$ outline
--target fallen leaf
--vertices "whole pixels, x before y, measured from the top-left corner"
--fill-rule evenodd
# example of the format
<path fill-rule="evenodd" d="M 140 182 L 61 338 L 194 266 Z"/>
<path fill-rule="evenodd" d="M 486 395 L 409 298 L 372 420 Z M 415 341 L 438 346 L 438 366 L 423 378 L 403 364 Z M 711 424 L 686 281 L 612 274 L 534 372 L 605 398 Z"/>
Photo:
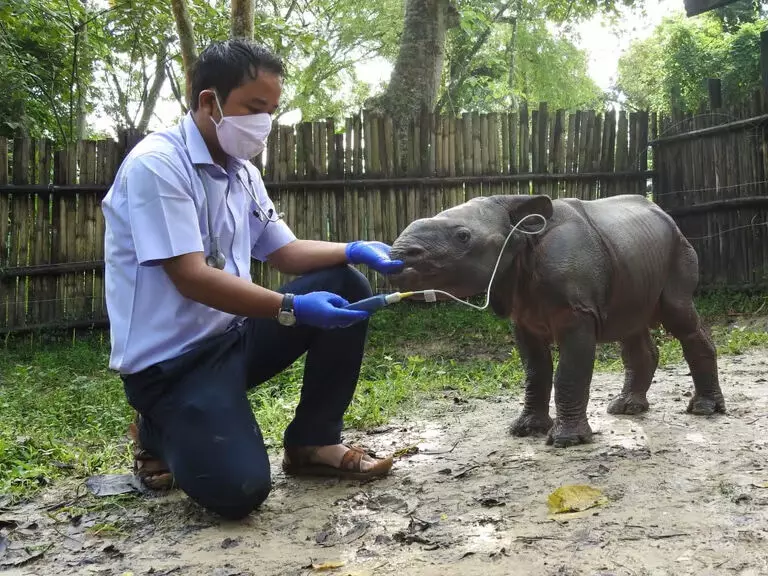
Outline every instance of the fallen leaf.
<path fill-rule="evenodd" d="M 2 558 L 5 554 L 7 550 L 9 543 L 8 539 L 0 534 L 0 558 Z"/>
<path fill-rule="evenodd" d="M 0 528 L 7 527 L 11 528 L 15 528 L 19 526 L 24 524 L 24 520 L 17 516 L 6 515 L 4 516 L 0 516 Z"/>
<path fill-rule="evenodd" d="M 64 546 L 70 550 L 74 552 L 80 551 L 84 546 L 84 540 L 83 540 L 69 536 L 65 536 L 64 540 L 62 544 Z"/>
<path fill-rule="evenodd" d="M 399 449 L 394 453 L 393 458 L 400 458 L 405 456 L 414 455 L 418 453 L 419 449 L 417 445 L 412 445 Z"/>
<path fill-rule="evenodd" d="M 86 487 L 96 496 L 101 497 L 126 494 L 133 492 L 140 493 L 147 492 L 133 474 L 115 474 L 111 475 L 98 475 L 88 478 L 85 483 Z"/>
<path fill-rule="evenodd" d="M 332 570 L 343 567 L 346 564 L 343 562 L 326 562 L 321 564 L 312 564 L 311 566 L 313 571 L 325 571 Z"/>
<path fill-rule="evenodd" d="M 44 550 L 18 557 L 10 558 L 5 559 L 0 561 L 0 566 L 5 567 L 14 566 L 19 567 L 25 565 L 43 557 L 44 554 L 50 546 Z"/>
<path fill-rule="evenodd" d="M 474 498 L 481 506 L 486 507 L 497 507 L 507 505 L 503 501 L 497 498 L 493 497 L 485 497 L 481 498 Z"/>
<path fill-rule="evenodd" d="M 116 547 L 112 543 L 103 548 L 101 552 L 113 558 L 120 558 L 124 556 L 124 553 L 122 552 Z"/>
<path fill-rule="evenodd" d="M 548 500 L 549 511 L 553 514 L 558 514 L 583 511 L 607 503 L 607 498 L 598 490 L 587 485 L 566 485 L 560 487 L 549 495 Z"/>

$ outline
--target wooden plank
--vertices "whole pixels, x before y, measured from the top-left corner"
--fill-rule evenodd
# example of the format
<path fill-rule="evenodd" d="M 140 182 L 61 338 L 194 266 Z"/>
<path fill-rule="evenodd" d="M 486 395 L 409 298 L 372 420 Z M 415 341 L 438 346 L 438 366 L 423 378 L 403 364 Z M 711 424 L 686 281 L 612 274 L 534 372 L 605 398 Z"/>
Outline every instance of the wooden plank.
<path fill-rule="evenodd" d="M 10 199 L 8 194 L 4 192 L 0 192 L 0 269 L 10 265 L 8 239 L 10 212 Z M 10 287 L 6 281 L 0 280 L 0 327 L 5 328 L 10 328 L 10 323 L 8 317 L 8 306 Z M 4 185 L 8 184 L 8 143 L 6 137 L 0 137 L 0 185 Z"/>
<path fill-rule="evenodd" d="M 472 144 L 471 148 L 472 168 L 472 174 L 477 175 L 481 175 L 483 170 L 482 161 L 482 145 L 481 141 L 482 135 L 482 122 L 481 115 L 476 112 L 472 112 Z M 483 188 L 481 184 L 475 184 L 472 188 L 472 197 L 482 196 L 483 192 Z"/>
<path fill-rule="evenodd" d="M 510 174 L 510 141 L 509 126 L 510 118 L 508 113 L 502 113 L 500 117 L 501 145 L 500 168 L 500 173 L 505 174 Z M 509 187 L 505 184 L 501 184 L 501 194 L 509 194 Z"/>
<path fill-rule="evenodd" d="M 384 217 L 385 223 L 383 241 L 389 244 L 393 243 L 403 225 L 404 217 L 401 213 L 401 207 L 403 203 L 403 191 L 391 186 L 386 189 L 383 199 L 384 206 L 386 210 Z M 397 148 L 395 138 L 394 124 L 391 116 L 382 118 L 382 130 L 383 144 L 382 148 L 384 156 L 383 167 L 385 177 L 396 177 L 396 152 Z"/>
<path fill-rule="evenodd" d="M 588 165 L 589 159 L 588 155 L 589 145 L 591 141 L 591 127 L 590 120 L 592 111 L 585 111 L 581 117 L 582 121 L 579 134 L 578 163 L 578 172 L 583 173 L 588 172 Z M 576 196 L 582 199 L 586 199 L 585 193 L 586 187 L 584 182 L 580 181 L 576 187 Z"/>
<path fill-rule="evenodd" d="M 357 239 L 357 220 L 358 216 L 356 211 L 357 207 L 354 195 L 354 190 L 351 188 L 344 188 L 344 209 L 346 216 L 345 241 L 352 241 Z M 346 178 L 353 174 L 354 142 L 354 126 L 352 117 L 345 119 L 344 144 L 344 172 Z"/>
<path fill-rule="evenodd" d="M 457 175 L 457 154 L 460 150 L 461 144 L 457 142 L 457 131 L 456 126 L 458 119 L 452 115 L 448 120 L 448 130 L 449 134 L 448 141 L 448 175 L 452 177 Z M 463 190 L 458 186 L 453 186 L 450 190 L 450 203 L 453 207 L 464 202 L 463 194 Z"/>
<path fill-rule="evenodd" d="M 553 173 L 562 173 L 565 165 L 563 145 L 564 129 L 564 117 L 565 111 L 562 109 L 558 109 L 555 114 L 555 118 L 553 123 L 552 136 L 550 143 L 549 164 L 549 170 Z M 561 185 L 554 182 L 550 189 L 550 193 L 553 198 L 558 198 L 561 194 Z"/>
<path fill-rule="evenodd" d="M 446 132 L 447 128 L 444 122 L 444 117 L 437 113 L 432 113 L 432 120 L 434 127 L 434 141 L 435 145 L 434 160 L 434 173 L 438 176 L 445 176 L 446 145 L 444 132 Z M 435 201 L 434 212 L 439 212 L 446 201 L 444 195 L 446 191 L 445 187 L 437 187 L 432 191 Z"/>
<path fill-rule="evenodd" d="M 763 30 L 760 34 L 760 55 L 759 59 L 760 65 L 761 83 L 763 91 L 768 91 L 768 30 Z"/>
<path fill-rule="evenodd" d="M 488 163 L 489 173 L 494 174 L 498 174 L 501 172 L 500 167 L 500 154 L 499 126 L 500 120 L 497 113 L 493 112 L 488 115 Z M 503 193 L 499 184 L 495 184 L 490 187 L 489 194 L 496 195 Z"/>
<path fill-rule="evenodd" d="M 602 132 L 602 114 L 596 113 L 594 117 L 594 122 L 592 132 L 592 138 L 590 158 L 590 171 L 598 172 L 601 158 Z M 594 199 L 599 198 L 599 179 L 594 179 L 589 184 L 589 198 Z"/>
<path fill-rule="evenodd" d="M 601 171 L 606 172 L 612 172 L 619 169 L 615 165 L 616 137 L 616 111 L 612 110 L 606 113 L 601 158 Z M 604 197 L 616 194 L 616 189 L 611 181 L 606 181 L 604 184 L 605 192 Z"/>
<path fill-rule="evenodd" d="M 580 125 L 580 111 L 570 113 L 569 118 L 568 138 L 566 156 L 566 167 L 567 173 L 573 173 L 577 172 L 578 160 L 578 148 Z M 576 193 L 575 188 L 575 182 L 571 181 L 566 182 L 566 197 L 574 197 Z"/>
<path fill-rule="evenodd" d="M 473 131 L 472 127 L 473 117 L 469 112 L 462 115 L 462 132 L 463 154 L 463 175 L 474 175 L 474 166 L 473 153 L 474 147 L 472 137 Z M 467 185 L 465 187 L 465 199 L 468 200 L 474 197 L 474 187 Z"/>
<path fill-rule="evenodd" d="M 479 136 L 480 154 L 480 174 L 491 174 L 490 157 L 490 144 L 489 121 L 489 114 L 482 114 L 480 117 L 480 132 Z M 490 187 L 483 187 L 481 191 L 481 195 L 488 195 Z"/>
<path fill-rule="evenodd" d="M 548 159 L 549 112 L 547 102 L 540 102 L 539 105 L 537 121 L 538 124 L 536 138 L 537 160 L 533 165 L 534 171 L 540 173 L 547 173 Z M 537 193 L 549 194 L 549 183 L 544 183 L 536 188 Z"/>
<path fill-rule="evenodd" d="M 418 117 L 415 117 L 410 120 L 409 129 L 410 138 L 408 140 L 407 173 L 410 176 L 420 174 L 419 163 L 420 148 L 419 145 L 419 138 L 420 126 Z M 407 222 L 409 223 L 418 218 L 419 202 L 420 196 L 416 187 L 412 186 L 408 188 L 407 211 Z"/>
<path fill-rule="evenodd" d="M 531 168 L 531 173 L 538 173 L 539 169 L 539 110 L 531 110 L 530 138 Z M 544 183 L 533 181 L 531 184 L 532 192 L 535 194 L 539 194 Z"/>
<path fill-rule="evenodd" d="M 33 196 L 27 193 L 17 193 L 12 200 L 12 220 L 11 224 L 10 261 L 13 266 L 29 266 L 30 218 Z M 13 157 L 13 183 L 19 185 L 29 184 L 31 141 L 27 138 L 15 138 L 14 142 Z M 13 321 L 12 326 L 21 327 L 27 325 L 27 316 L 26 312 L 29 281 L 28 277 L 17 278 L 15 284 L 10 287 L 11 297 L 15 304 L 8 310 L 12 315 Z"/>

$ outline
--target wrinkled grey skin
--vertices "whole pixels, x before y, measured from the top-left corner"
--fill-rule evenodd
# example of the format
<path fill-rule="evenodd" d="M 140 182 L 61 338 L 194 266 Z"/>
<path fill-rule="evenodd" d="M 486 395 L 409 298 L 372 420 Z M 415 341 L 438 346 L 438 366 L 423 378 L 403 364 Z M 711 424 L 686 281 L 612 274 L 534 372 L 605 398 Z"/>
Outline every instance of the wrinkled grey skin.
<path fill-rule="evenodd" d="M 692 298 L 698 279 L 698 257 L 673 220 L 652 202 L 637 195 L 623 195 L 599 200 L 551 199 L 546 196 L 508 195 L 479 197 L 429 218 L 413 221 L 394 242 L 391 257 L 405 261 L 404 269 L 391 280 L 402 290 L 441 289 L 463 298 L 485 292 L 502 244 L 514 225 L 527 214 L 542 214 L 548 221 L 542 234 L 530 237 L 516 231 L 508 242 L 491 290 L 490 305 L 494 313 L 513 321 L 516 340 L 526 373 L 524 409 L 509 430 L 515 436 L 547 433 L 547 444 L 562 447 L 591 442 L 592 433 L 586 414 L 597 343 L 620 342 L 625 372 L 624 386 L 620 394 L 608 404 L 609 414 L 638 414 L 649 409 L 646 395 L 658 364 L 658 352 L 649 330 L 660 323 L 680 342 L 696 389 L 687 409 L 690 414 L 709 415 L 726 410 L 718 379 L 716 349 L 703 329 Z M 552 344 L 559 346 L 560 358 L 554 378 L 556 419 L 549 416 L 549 404 L 553 382 Z M 531 218 L 520 228 L 535 231 L 541 229 L 542 220 Z"/>

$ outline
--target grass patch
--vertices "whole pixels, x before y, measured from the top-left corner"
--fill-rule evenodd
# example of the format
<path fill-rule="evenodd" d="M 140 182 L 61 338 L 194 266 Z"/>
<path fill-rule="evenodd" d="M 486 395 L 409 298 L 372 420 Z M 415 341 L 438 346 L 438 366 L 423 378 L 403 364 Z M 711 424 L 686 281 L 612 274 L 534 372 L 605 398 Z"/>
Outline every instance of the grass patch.
<path fill-rule="evenodd" d="M 106 368 L 110 346 L 106 332 L 93 332 L 74 339 L 69 335 L 19 336 L 7 340 L 0 358 L 0 493 L 24 498 L 62 477 L 84 478 L 92 474 L 127 470 L 131 462 L 125 433 L 132 413 L 124 397 L 120 379 Z M 346 425 L 361 428 L 379 425 L 398 414 L 406 413 L 425 397 L 478 398 L 516 393 L 522 381 L 522 366 L 507 322 L 494 317 L 489 311 L 477 312 L 448 302 L 427 306 L 404 302 L 373 316 L 368 348 L 355 398 L 346 415 Z M 708 323 L 720 322 L 711 329 L 721 354 L 737 354 L 755 346 L 768 345 L 766 329 L 747 324 L 726 326 L 721 322 L 738 314 L 752 315 L 767 309 L 765 295 L 717 294 L 700 296 L 697 305 Z M 252 393 L 251 400 L 265 438 L 274 448 L 280 445 L 282 432 L 290 420 L 298 400 L 304 360 L 299 360 L 295 365 Z M 660 330 L 654 336 L 659 346 L 662 365 L 682 361 L 680 345 Z M 622 367 L 617 345 L 600 346 L 595 368 L 600 371 L 620 371 Z M 116 527 L 106 526 L 99 528 L 108 532 Z"/>

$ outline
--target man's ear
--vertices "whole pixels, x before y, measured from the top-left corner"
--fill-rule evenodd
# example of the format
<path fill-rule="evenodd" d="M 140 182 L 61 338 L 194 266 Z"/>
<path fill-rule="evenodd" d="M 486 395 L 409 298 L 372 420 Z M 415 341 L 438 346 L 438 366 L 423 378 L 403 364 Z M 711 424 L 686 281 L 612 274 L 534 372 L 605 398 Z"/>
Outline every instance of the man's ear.
<path fill-rule="evenodd" d="M 198 98 L 198 108 L 206 109 L 213 118 L 219 118 L 220 115 L 218 107 L 216 103 L 215 94 L 212 89 L 208 89 L 200 91 Z"/>
<path fill-rule="evenodd" d="M 516 225 L 519 221 L 527 216 L 535 214 L 543 216 L 547 221 L 553 216 L 553 207 L 551 198 L 546 195 L 500 195 L 489 197 L 489 200 L 495 202 L 507 212 L 512 226 Z M 542 225 L 540 218 L 530 218 L 520 226 L 523 230 L 535 231 L 540 229 Z"/>

